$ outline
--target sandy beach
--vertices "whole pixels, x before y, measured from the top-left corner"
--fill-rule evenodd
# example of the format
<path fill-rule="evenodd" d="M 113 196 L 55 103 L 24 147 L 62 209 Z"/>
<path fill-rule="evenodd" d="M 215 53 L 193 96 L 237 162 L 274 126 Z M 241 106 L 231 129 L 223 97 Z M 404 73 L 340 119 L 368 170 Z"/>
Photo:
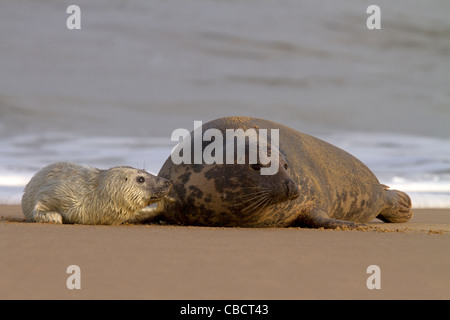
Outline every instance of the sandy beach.
<path fill-rule="evenodd" d="M 51 225 L 24 222 L 20 206 L 0 206 L 0 299 L 450 299 L 449 255 L 450 233 L 450 209 L 416 209 L 412 220 L 405 224 L 386 224 L 374 221 L 370 224 L 381 228 L 376 231 L 354 231 L 301 229 L 297 228 L 271 229 L 215 228 L 157 225 L 88 226 L 78 225 Z M 81 289 L 69 290 L 66 285 L 69 265 L 79 265 L 80 271 Z M 369 275 L 366 268 L 371 265 L 379 265 L 381 289 L 368 290 L 366 283 Z"/>

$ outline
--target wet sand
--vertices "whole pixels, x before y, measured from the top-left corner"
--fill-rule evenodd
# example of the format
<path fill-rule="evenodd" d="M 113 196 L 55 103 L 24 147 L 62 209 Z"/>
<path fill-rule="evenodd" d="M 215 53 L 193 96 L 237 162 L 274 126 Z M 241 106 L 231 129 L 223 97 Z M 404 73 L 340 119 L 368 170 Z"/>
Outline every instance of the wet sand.
<path fill-rule="evenodd" d="M 0 299 L 450 299 L 450 254 L 450 209 L 417 209 L 412 220 L 405 224 L 386 224 L 374 221 L 371 225 L 381 227 L 376 231 L 319 230 L 294 228 L 276 229 L 212 228 L 153 225 L 92 226 L 72 225 L 51 225 L 24 222 L 20 206 L 0 206 Z M 69 265 L 79 265 L 81 272 L 81 290 L 69 290 L 65 284 L 69 275 L 66 271 Z M 368 290 L 366 284 L 369 275 L 366 271 L 369 265 L 379 265 L 381 289 Z"/>

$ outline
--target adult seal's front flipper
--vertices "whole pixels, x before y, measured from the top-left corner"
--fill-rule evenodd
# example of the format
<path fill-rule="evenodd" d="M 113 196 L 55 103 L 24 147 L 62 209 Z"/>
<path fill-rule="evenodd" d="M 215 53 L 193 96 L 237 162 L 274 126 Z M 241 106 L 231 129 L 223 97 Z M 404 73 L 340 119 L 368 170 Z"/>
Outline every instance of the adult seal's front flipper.
<path fill-rule="evenodd" d="M 357 223 L 335 219 L 330 218 L 326 212 L 320 209 L 314 209 L 300 216 L 298 221 L 298 225 L 302 227 L 314 228 L 318 228 L 333 229 L 340 228 L 355 229 L 361 227 L 368 227 L 364 224 Z"/>

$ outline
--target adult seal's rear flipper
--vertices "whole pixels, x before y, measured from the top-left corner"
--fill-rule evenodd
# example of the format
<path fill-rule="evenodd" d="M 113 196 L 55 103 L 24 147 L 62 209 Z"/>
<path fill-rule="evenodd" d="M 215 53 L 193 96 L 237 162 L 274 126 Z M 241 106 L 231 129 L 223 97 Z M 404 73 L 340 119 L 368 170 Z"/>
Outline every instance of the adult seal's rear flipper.
<path fill-rule="evenodd" d="M 410 197 L 405 193 L 401 191 L 395 190 L 387 190 L 387 188 L 383 191 L 386 201 L 386 208 L 383 209 L 377 217 L 379 219 L 387 223 L 404 223 L 408 221 L 412 218 L 413 214 L 411 209 L 412 203 Z"/>

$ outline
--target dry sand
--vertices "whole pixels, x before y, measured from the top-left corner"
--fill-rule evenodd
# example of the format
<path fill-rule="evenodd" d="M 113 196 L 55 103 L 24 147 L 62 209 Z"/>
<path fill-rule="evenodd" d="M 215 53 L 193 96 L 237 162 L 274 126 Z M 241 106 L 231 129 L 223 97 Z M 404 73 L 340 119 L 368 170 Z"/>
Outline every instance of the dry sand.
<path fill-rule="evenodd" d="M 0 289 L 0 299 L 383 299 L 450 299 L 450 209 L 430 209 L 416 210 L 413 219 L 407 224 L 372 223 L 392 232 L 300 229 L 296 228 L 274 229 L 213 228 L 152 225 L 94 226 L 70 225 L 52 225 L 23 222 L 20 206 L 0 206 Z M 76 264 L 81 268 L 81 290 L 69 290 L 66 285 L 68 266 Z M 378 265 L 381 270 L 381 290 L 369 290 L 365 283 L 370 275 L 365 272 L 369 265 Z"/>

